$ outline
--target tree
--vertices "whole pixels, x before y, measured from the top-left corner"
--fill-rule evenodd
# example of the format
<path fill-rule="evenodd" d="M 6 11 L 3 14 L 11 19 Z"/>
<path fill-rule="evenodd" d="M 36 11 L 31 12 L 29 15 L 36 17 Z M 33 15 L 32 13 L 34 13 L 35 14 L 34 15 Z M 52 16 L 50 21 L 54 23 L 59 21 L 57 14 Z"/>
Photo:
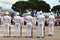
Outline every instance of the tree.
<path fill-rule="evenodd" d="M 60 12 L 60 5 L 57 5 L 53 7 L 52 10 L 53 11 L 58 12 L 56 11 Z"/>
<path fill-rule="evenodd" d="M 57 14 L 59 17 L 60 9 L 60 5 L 57 5 L 53 7 L 51 11 L 57 12 L 59 14 Z"/>
<path fill-rule="evenodd" d="M 20 1 L 16 2 L 16 3 L 12 5 L 12 9 L 18 12 L 20 12 L 20 16 L 22 16 L 24 10 L 28 9 L 27 5 L 26 7 L 27 3 L 27 2 L 23 1 Z M 28 3 L 28 4 L 29 4 L 30 3 Z"/>
<path fill-rule="evenodd" d="M 30 0 L 28 1 L 35 2 L 40 0 Z"/>
<path fill-rule="evenodd" d="M 22 11 L 24 11 L 26 9 L 26 5 L 24 4 L 27 4 L 23 1 L 20 1 L 16 2 L 16 3 L 12 5 L 12 9 L 19 12 Z"/>
<path fill-rule="evenodd" d="M 40 11 L 41 10 L 44 12 L 49 12 L 50 8 L 50 5 L 44 1 L 34 0 L 31 0 L 27 1 L 19 1 L 12 5 L 12 9 L 19 12 L 22 12 L 27 9 L 29 9 L 27 10 L 31 9 L 33 13 L 34 10 Z"/>
<path fill-rule="evenodd" d="M 37 1 L 36 4 L 36 8 L 38 11 L 42 10 L 44 12 L 49 12 L 50 8 L 50 5 L 44 1 Z"/>

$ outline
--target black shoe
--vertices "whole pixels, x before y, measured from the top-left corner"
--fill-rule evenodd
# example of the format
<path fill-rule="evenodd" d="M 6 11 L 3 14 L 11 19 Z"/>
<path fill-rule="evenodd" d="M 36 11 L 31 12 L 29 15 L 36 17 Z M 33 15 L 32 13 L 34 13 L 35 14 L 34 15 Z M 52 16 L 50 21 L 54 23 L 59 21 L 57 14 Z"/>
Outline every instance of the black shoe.
<path fill-rule="evenodd" d="M 37 38 L 40 38 L 38 35 Z"/>
<path fill-rule="evenodd" d="M 7 36 L 2 36 L 5 37 Z"/>
<path fill-rule="evenodd" d="M 27 38 L 32 38 L 32 36 L 24 36 Z"/>
<path fill-rule="evenodd" d="M 14 36 L 12 37 L 16 37 L 18 36 Z"/>
<path fill-rule="evenodd" d="M 22 36 L 17 36 L 19 38 Z"/>
<path fill-rule="evenodd" d="M 31 36 L 29 36 L 29 38 L 34 38 Z"/>
<path fill-rule="evenodd" d="M 45 37 L 40 37 L 43 38 Z"/>
<path fill-rule="evenodd" d="M 54 36 L 51 34 L 49 34 L 49 36 Z"/>
<path fill-rule="evenodd" d="M 6 37 L 11 37 L 9 36 L 3 36 Z"/>
<path fill-rule="evenodd" d="M 24 36 L 27 38 L 28 38 L 28 36 Z"/>

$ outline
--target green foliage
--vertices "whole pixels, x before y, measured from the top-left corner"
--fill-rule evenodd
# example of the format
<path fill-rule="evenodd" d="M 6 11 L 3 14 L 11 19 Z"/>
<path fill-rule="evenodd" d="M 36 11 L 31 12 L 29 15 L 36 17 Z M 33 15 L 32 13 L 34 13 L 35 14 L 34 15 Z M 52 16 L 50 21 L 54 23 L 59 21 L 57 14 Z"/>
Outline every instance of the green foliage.
<path fill-rule="evenodd" d="M 49 12 L 50 7 L 49 3 L 48 5 L 45 1 L 37 1 L 36 4 L 37 2 L 36 7 L 37 5 L 36 9 L 39 11 L 42 10 L 44 12 Z"/>
<path fill-rule="evenodd" d="M 56 12 L 58 17 L 60 14 L 60 5 L 57 5 L 53 7 L 51 11 L 55 12 L 55 14 Z"/>
<path fill-rule="evenodd" d="M 28 1 L 29 2 L 19 1 L 17 2 L 16 3 L 12 5 L 12 9 L 19 12 L 20 10 L 23 11 L 27 9 L 38 10 L 39 11 L 41 10 L 45 11 L 49 11 L 50 7 L 51 6 L 44 1 L 36 1 L 34 2 Z"/>
<path fill-rule="evenodd" d="M 44 12 L 49 12 L 50 8 L 50 5 L 44 1 L 34 0 L 30 0 L 28 1 L 19 1 L 12 5 L 12 9 L 19 12 L 22 12 L 27 9 L 29 10 L 30 8 L 32 11 L 35 10 L 39 11 L 42 10 Z"/>
<path fill-rule="evenodd" d="M 31 2 L 35 2 L 40 0 L 28 0 Z"/>
<path fill-rule="evenodd" d="M 22 1 L 20 1 L 16 2 L 16 3 L 12 5 L 12 9 L 19 12 L 22 11 L 24 11 L 27 7 L 26 6 L 26 2 Z"/>
<path fill-rule="evenodd" d="M 57 12 L 58 11 L 59 13 L 60 9 L 60 5 L 57 5 L 53 7 L 52 10 L 52 11 Z"/>

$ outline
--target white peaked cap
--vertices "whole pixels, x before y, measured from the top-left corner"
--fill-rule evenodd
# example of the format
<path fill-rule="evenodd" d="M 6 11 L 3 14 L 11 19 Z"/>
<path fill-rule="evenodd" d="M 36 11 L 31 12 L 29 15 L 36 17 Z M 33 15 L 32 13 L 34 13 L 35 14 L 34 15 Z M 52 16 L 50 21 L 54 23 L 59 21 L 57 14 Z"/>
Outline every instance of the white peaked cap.
<path fill-rule="evenodd" d="M 42 11 L 39 12 L 42 13 Z"/>
<path fill-rule="evenodd" d="M 9 12 L 7 10 L 5 14 L 9 14 Z"/>
<path fill-rule="evenodd" d="M 50 13 L 53 14 L 53 12 Z"/>
<path fill-rule="evenodd" d="M 25 11 L 30 12 L 28 10 Z"/>
<path fill-rule="evenodd" d="M 17 12 L 16 15 L 19 15 L 19 12 Z"/>
<path fill-rule="evenodd" d="M 39 11 L 36 13 L 41 13 Z"/>
<path fill-rule="evenodd" d="M 51 9 L 50 10 L 51 12 Z"/>
<path fill-rule="evenodd" d="M 35 12 L 34 15 L 35 17 Z"/>
<path fill-rule="evenodd" d="M 31 14 L 29 11 L 28 14 Z"/>

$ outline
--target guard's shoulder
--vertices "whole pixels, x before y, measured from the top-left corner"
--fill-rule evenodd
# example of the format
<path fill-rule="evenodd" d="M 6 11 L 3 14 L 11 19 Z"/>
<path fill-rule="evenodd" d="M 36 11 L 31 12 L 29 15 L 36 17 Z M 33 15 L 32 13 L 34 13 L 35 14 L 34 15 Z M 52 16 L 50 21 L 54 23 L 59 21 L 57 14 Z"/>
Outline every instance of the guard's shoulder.
<path fill-rule="evenodd" d="M 24 17 L 27 18 L 29 16 Z"/>
<path fill-rule="evenodd" d="M 16 18 L 16 16 L 13 17 Z"/>
<path fill-rule="evenodd" d="M 39 14 L 37 17 L 40 16 Z"/>
<path fill-rule="evenodd" d="M 5 18 L 7 16 L 2 17 Z"/>
<path fill-rule="evenodd" d="M 17 18 L 22 18 L 19 16 L 17 16 Z"/>
<path fill-rule="evenodd" d="M 12 17 L 15 18 L 15 17 L 16 16 Z"/>
<path fill-rule="evenodd" d="M 45 17 L 44 14 L 43 17 Z"/>
<path fill-rule="evenodd" d="M 21 18 L 20 15 L 19 18 Z"/>
<path fill-rule="evenodd" d="M 33 18 L 32 15 L 31 18 Z"/>

